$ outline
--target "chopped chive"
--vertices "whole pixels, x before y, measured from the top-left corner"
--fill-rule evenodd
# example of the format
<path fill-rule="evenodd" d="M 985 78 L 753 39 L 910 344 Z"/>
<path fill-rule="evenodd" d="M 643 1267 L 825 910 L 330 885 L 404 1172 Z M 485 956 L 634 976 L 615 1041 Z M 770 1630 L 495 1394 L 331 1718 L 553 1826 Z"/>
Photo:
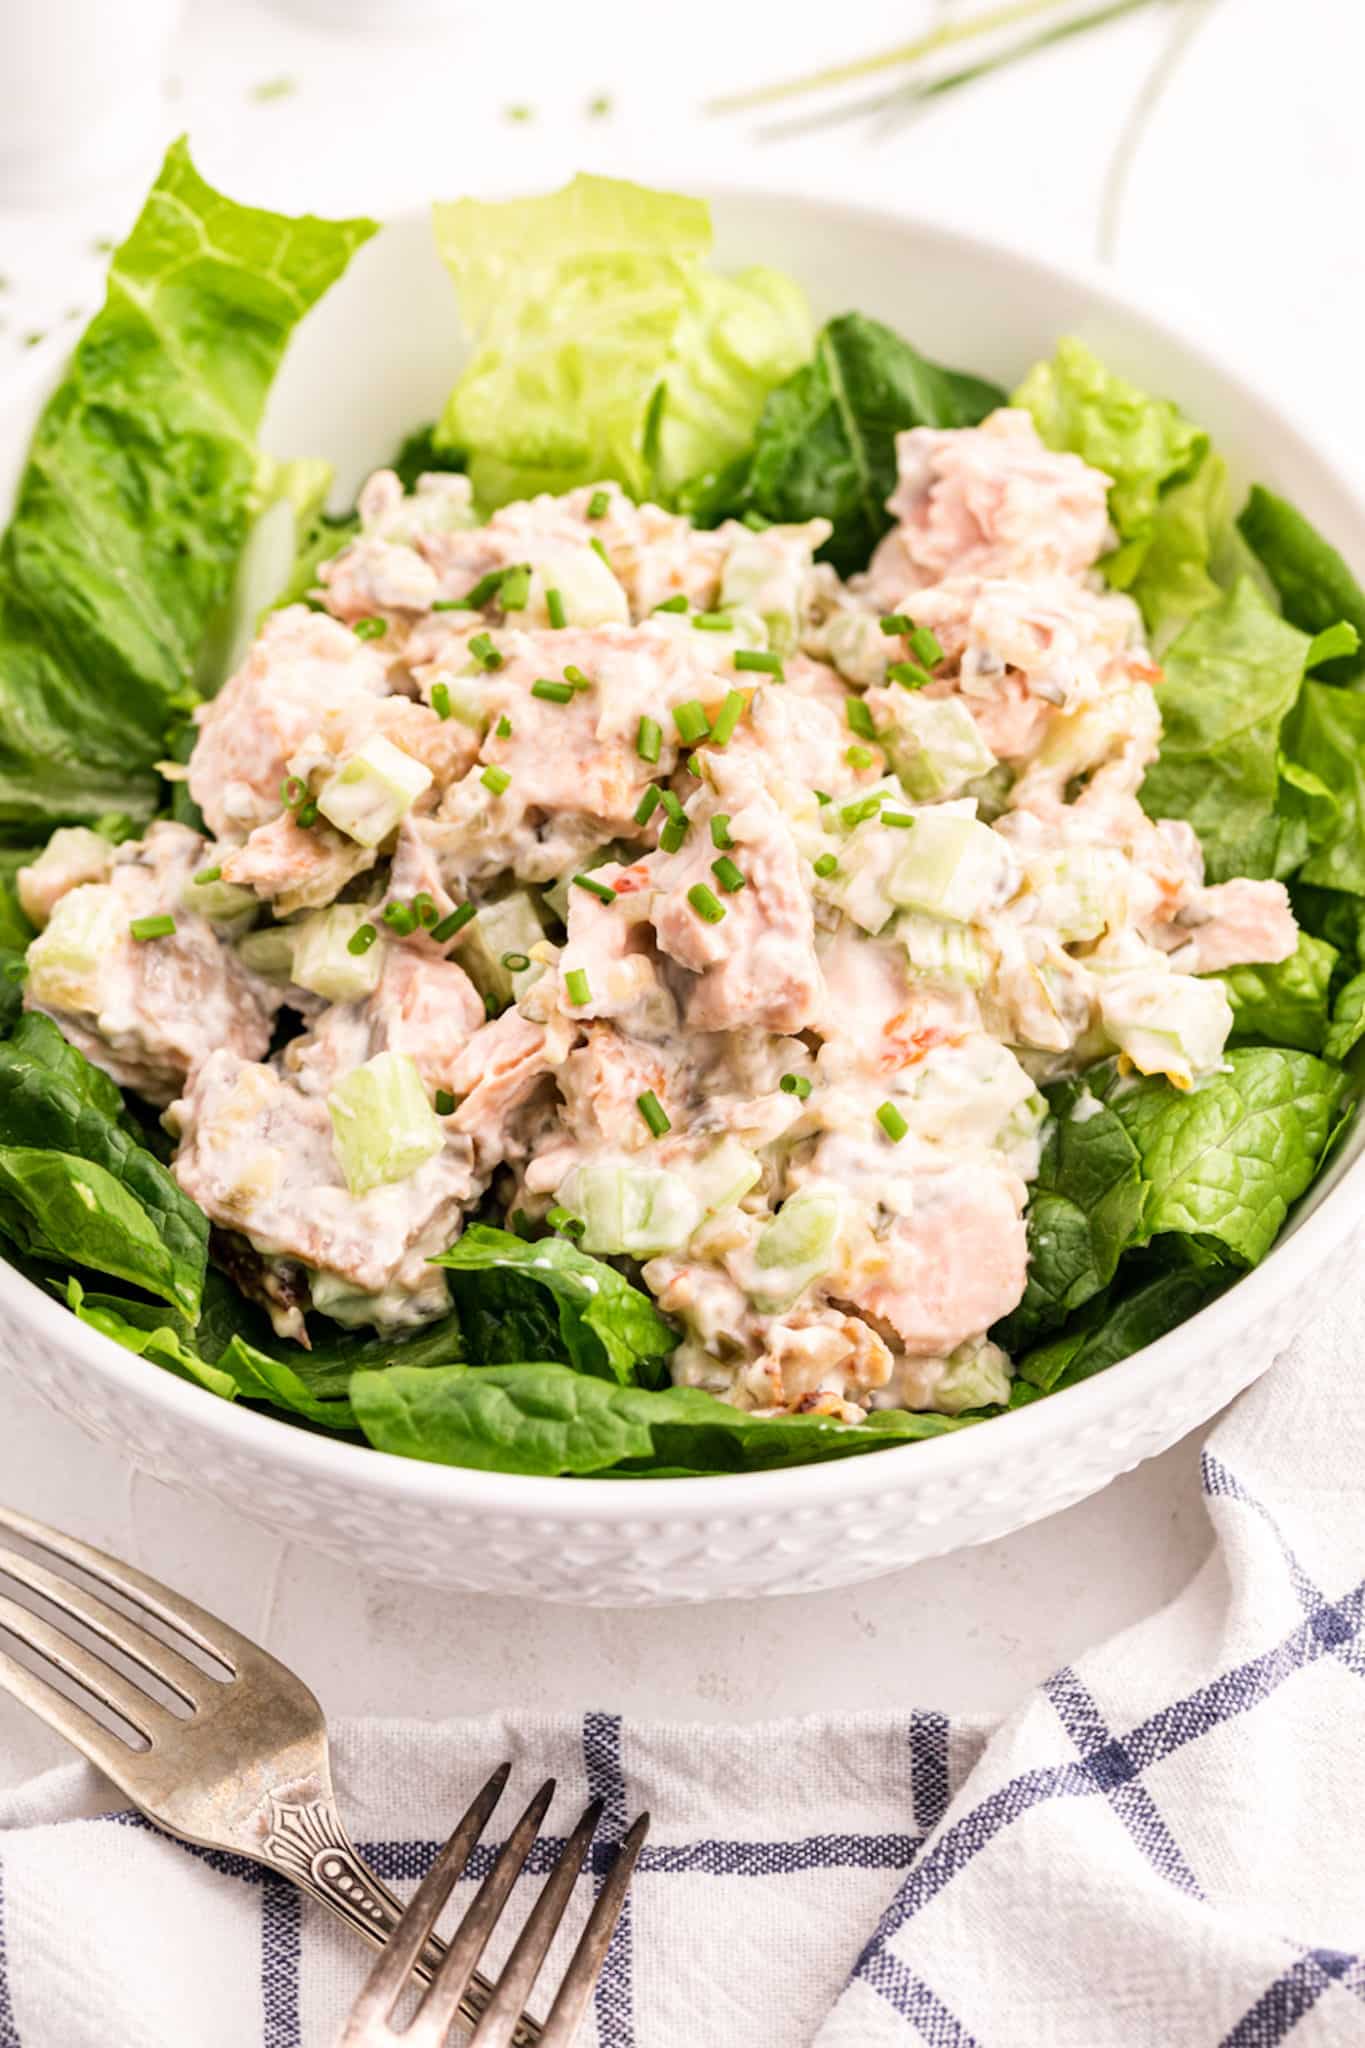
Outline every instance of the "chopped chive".
<path fill-rule="evenodd" d="M 538 679 L 532 685 L 530 694 L 536 699 L 562 704 L 571 702 L 575 694 L 573 687 L 569 683 L 546 679 Z"/>
<path fill-rule="evenodd" d="M 484 787 L 496 797 L 501 796 L 510 785 L 512 779 L 509 773 L 501 767 L 491 766 L 486 767 L 480 779 Z"/>
<path fill-rule="evenodd" d="M 522 609 L 527 605 L 530 589 L 531 571 L 528 565 L 520 564 L 509 568 L 503 572 L 499 593 L 499 602 L 504 613 Z"/>
<path fill-rule="evenodd" d="M 700 779 L 703 775 L 703 768 L 699 763 L 697 754 L 693 753 L 683 757 L 682 764 L 686 772 L 692 776 Z"/>
<path fill-rule="evenodd" d="M 656 764 L 660 758 L 662 731 L 660 724 L 651 717 L 641 716 L 637 731 L 636 751 L 640 758 L 650 764 Z"/>
<path fill-rule="evenodd" d="M 914 620 L 905 614 L 895 613 L 880 617 L 881 632 L 889 637 L 907 635 L 915 630 Z"/>
<path fill-rule="evenodd" d="M 887 672 L 888 679 L 908 689 L 915 690 L 920 689 L 933 682 L 933 678 L 929 671 L 915 662 L 906 661 L 889 665 Z"/>
<path fill-rule="evenodd" d="M 710 737 L 711 744 L 723 747 L 729 743 L 747 707 L 743 692 L 736 690 L 728 693 L 712 726 Z"/>
<path fill-rule="evenodd" d="M 917 661 L 930 668 L 945 659 L 945 651 L 934 633 L 929 628 L 917 627 L 909 635 L 909 646 Z"/>
<path fill-rule="evenodd" d="M 916 822 L 915 817 L 908 812 L 881 810 L 881 821 L 884 825 L 896 828 L 912 828 Z"/>
<path fill-rule="evenodd" d="M 815 874 L 823 879 L 832 876 L 837 870 L 838 864 L 836 856 L 832 853 L 825 853 L 817 858 L 813 864 L 813 870 Z"/>
<path fill-rule="evenodd" d="M 710 820 L 710 832 L 713 845 L 721 851 L 729 850 L 734 844 L 729 831 L 729 814 L 715 813 Z"/>
<path fill-rule="evenodd" d="M 593 688 L 593 680 L 587 676 L 581 668 L 573 664 L 568 664 L 565 668 L 565 678 L 575 690 L 587 690 Z"/>
<path fill-rule="evenodd" d="M 418 927 L 418 918 L 411 907 L 400 902 L 391 902 L 385 906 L 382 914 L 383 920 L 395 934 L 401 937 L 411 934 Z"/>
<path fill-rule="evenodd" d="M 598 881 L 588 874 L 577 874 L 572 879 L 572 884 L 586 891 L 606 903 L 615 903 L 617 891 L 613 887 Z"/>
<path fill-rule="evenodd" d="M 860 737 L 869 741 L 876 741 L 877 729 L 870 708 L 862 698 L 850 697 L 846 704 L 846 719 L 848 728 Z"/>
<path fill-rule="evenodd" d="M 452 704 L 448 685 L 443 681 L 438 681 L 432 686 L 430 699 L 432 708 L 440 719 L 447 720 L 452 714 Z"/>
<path fill-rule="evenodd" d="M 501 954 L 501 965 L 511 973 L 518 973 L 526 971 L 531 965 L 530 957 L 522 951 L 508 951 Z"/>
<path fill-rule="evenodd" d="M 671 1128 L 671 1122 L 653 1090 L 648 1090 L 637 1097 L 637 1107 L 650 1132 L 656 1139 L 666 1135 Z"/>
<path fill-rule="evenodd" d="M 880 794 L 872 794 L 862 799 L 842 807 L 839 814 L 841 822 L 847 829 L 852 829 L 861 823 L 877 815 L 884 800 Z"/>
<path fill-rule="evenodd" d="M 598 537 L 594 536 L 590 539 L 590 545 L 594 551 L 610 569 L 610 561 L 606 550 Z"/>
<path fill-rule="evenodd" d="M 451 1115 L 455 1108 L 455 1097 L 451 1091 L 439 1087 L 435 1092 L 434 1106 L 437 1114 L 443 1117 Z"/>
<path fill-rule="evenodd" d="M 547 1212 L 546 1220 L 552 1231 L 571 1237 L 583 1236 L 586 1228 L 584 1220 L 576 1216 L 564 1206 L 556 1205 Z"/>
<path fill-rule="evenodd" d="M 551 588 L 546 591 L 546 605 L 549 622 L 552 628 L 561 629 L 566 626 L 567 620 L 562 596 L 558 589 Z"/>
<path fill-rule="evenodd" d="M 688 828 L 686 818 L 674 819 L 670 817 L 660 832 L 659 844 L 662 850 L 671 854 L 679 851 L 686 838 Z"/>
<path fill-rule="evenodd" d="M 365 641 L 383 637 L 387 630 L 387 621 L 378 616 L 370 615 L 361 618 L 353 622 L 352 629 L 357 638 Z"/>
<path fill-rule="evenodd" d="M 489 634 L 485 631 L 474 635 L 468 644 L 468 651 L 480 664 L 484 669 L 492 671 L 503 667 L 504 658 L 502 654 L 494 645 Z"/>
<path fill-rule="evenodd" d="M 488 572 L 478 580 L 462 599 L 450 601 L 449 608 L 474 610 L 481 609 L 501 588 L 506 571 L 498 568 Z"/>
<path fill-rule="evenodd" d="M 743 524 L 752 531 L 757 532 L 765 531 L 771 526 L 772 522 L 760 513 L 751 508 L 745 511 L 741 516 Z"/>
<path fill-rule="evenodd" d="M 895 1143 L 899 1143 L 906 1135 L 909 1129 L 907 1121 L 893 1103 L 886 1101 L 876 1110 L 876 1118 L 883 1131 Z"/>
<path fill-rule="evenodd" d="M 451 912 L 432 929 L 432 936 L 438 943 L 446 943 L 469 924 L 477 914 L 476 907 L 467 901 Z"/>
<path fill-rule="evenodd" d="M 772 652 L 738 649 L 733 656 L 733 665 L 737 671 L 767 673 L 781 681 L 785 680 L 783 665 L 780 657 Z"/>
<path fill-rule="evenodd" d="M 495 727 L 495 736 L 501 739 L 506 739 L 512 737 L 513 729 L 510 721 L 504 713 L 499 718 Z"/>
<path fill-rule="evenodd" d="M 360 956 L 366 953 L 376 941 L 378 936 L 377 928 L 371 923 L 367 922 L 358 927 L 347 941 L 347 949 L 350 954 Z"/>
<path fill-rule="evenodd" d="M 823 806 L 829 804 L 832 800 L 831 795 L 827 792 L 815 788 L 813 792 L 818 803 Z"/>
<path fill-rule="evenodd" d="M 439 916 L 438 907 L 430 894 L 424 891 L 418 891 L 411 900 L 411 909 L 420 927 L 429 930 L 436 926 Z"/>
<path fill-rule="evenodd" d="M 702 705 L 694 698 L 674 707 L 672 716 L 680 738 L 685 744 L 693 744 L 705 738 L 711 732 L 710 722 Z"/>
<path fill-rule="evenodd" d="M 676 822 L 685 823 L 685 816 L 682 804 L 677 796 L 671 789 L 661 787 L 661 802 L 670 819 Z"/>
<path fill-rule="evenodd" d="M 652 610 L 656 613 L 669 613 L 673 614 L 686 613 L 689 608 L 689 600 L 684 593 L 679 592 L 655 605 Z"/>
<path fill-rule="evenodd" d="M 490 1021 L 497 1018 L 502 1012 L 504 1006 L 499 996 L 490 990 L 484 995 L 483 1000 L 486 1018 Z"/>
<path fill-rule="evenodd" d="M 289 775 L 280 784 L 280 799 L 287 808 L 294 808 L 303 801 L 307 793 L 307 785 L 298 775 Z"/>
<path fill-rule="evenodd" d="M 874 756 L 869 749 L 859 744 L 853 744 L 845 750 L 845 761 L 857 771 L 862 771 L 874 765 Z"/>
<path fill-rule="evenodd" d="M 780 1079 L 779 1086 L 782 1091 L 804 1100 L 808 1098 L 812 1091 L 812 1083 L 808 1078 L 792 1073 L 786 1073 Z"/>
<path fill-rule="evenodd" d="M 713 631 L 731 631 L 733 624 L 730 612 L 720 610 L 712 612 L 697 612 L 692 619 L 692 626 L 698 630 Z"/>
<path fill-rule="evenodd" d="M 591 999 L 588 977 L 584 969 L 570 969 L 565 978 L 565 988 L 571 1006 L 581 1007 L 587 1004 Z"/>
<path fill-rule="evenodd" d="M 176 920 L 171 914 L 155 914 L 132 920 L 129 927 L 131 937 L 138 941 L 145 941 L 174 934 L 176 930 Z"/>
<path fill-rule="evenodd" d="M 634 822 L 642 826 L 648 823 L 654 812 L 659 806 L 661 799 L 661 793 L 657 785 L 651 783 L 645 791 L 634 813 Z"/>
<path fill-rule="evenodd" d="M 295 822 L 298 827 L 304 830 L 310 830 L 316 824 L 319 813 L 318 803 L 311 799 L 300 805 L 295 814 Z"/>
<path fill-rule="evenodd" d="M 443 599 L 433 601 L 429 608 L 431 612 L 436 613 L 459 611 L 467 608 L 467 601 L 463 599 Z"/>
<path fill-rule="evenodd" d="M 716 877 L 722 889 L 729 893 L 735 893 L 745 887 L 747 879 L 742 870 L 726 855 L 722 855 L 711 864 L 713 873 Z"/>
<path fill-rule="evenodd" d="M 725 908 L 711 890 L 705 884 L 694 884 L 687 892 L 688 902 L 699 917 L 708 924 L 718 924 L 726 914 Z"/>
<path fill-rule="evenodd" d="M 206 867 L 194 873 L 192 880 L 197 885 L 206 885 L 218 880 L 222 872 L 220 864 Z"/>
<path fill-rule="evenodd" d="M 588 503 L 586 516 L 590 519 L 598 519 L 604 516 L 608 510 L 610 501 L 609 494 L 606 490 L 599 489 L 594 491 Z"/>

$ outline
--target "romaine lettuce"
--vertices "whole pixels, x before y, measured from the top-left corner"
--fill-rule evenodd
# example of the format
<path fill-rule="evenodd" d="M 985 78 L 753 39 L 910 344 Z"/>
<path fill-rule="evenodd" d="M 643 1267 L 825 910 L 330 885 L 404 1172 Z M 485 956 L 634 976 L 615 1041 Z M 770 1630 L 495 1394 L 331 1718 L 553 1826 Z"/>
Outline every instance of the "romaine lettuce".
<path fill-rule="evenodd" d="M 455 279 L 463 322 L 475 341 L 475 354 L 451 394 L 437 431 L 438 446 L 465 453 L 478 500 L 487 510 L 512 498 L 615 478 L 637 497 L 666 496 L 693 469 L 724 464 L 747 444 L 767 392 L 808 355 L 811 329 L 803 295 L 790 280 L 760 268 L 722 279 L 704 270 L 712 239 L 706 203 L 616 180 L 581 174 L 557 194 L 500 203 L 463 200 L 434 207 L 436 246 Z"/>

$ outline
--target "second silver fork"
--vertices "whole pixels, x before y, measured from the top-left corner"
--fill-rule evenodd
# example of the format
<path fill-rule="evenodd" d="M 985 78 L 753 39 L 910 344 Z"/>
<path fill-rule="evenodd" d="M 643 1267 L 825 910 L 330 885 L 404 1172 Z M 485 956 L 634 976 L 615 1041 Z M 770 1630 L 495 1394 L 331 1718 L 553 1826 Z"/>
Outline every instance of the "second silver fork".
<path fill-rule="evenodd" d="M 192 1844 L 238 1854 L 263 1865 L 310 1894 L 368 1942 L 381 1947 L 400 1924 L 402 1905 L 361 1859 L 340 1821 L 333 1788 L 324 1715 L 312 1692 L 282 1664 L 233 1628 L 142 1572 L 29 1517 L 0 1507 L 0 1577 L 45 1603 L 53 1621 L 0 1592 L 0 1632 L 21 1643 L 40 1668 L 30 1669 L 0 1646 L 0 1685 L 74 1745 L 158 1827 Z M 461 2017 L 476 2025 L 494 1994 L 485 1980 L 474 1974 L 458 2003 Z M 430 1981 L 445 1954 L 444 1944 L 430 1935 L 413 1961 L 413 1974 Z M 219 1668 L 213 1675 L 147 1626 L 165 1628 Z M 513 2037 L 517 2048 L 532 2048 L 540 2037 L 539 2023 L 524 2013 Z M 112 1730 L 90 1708 L 93 1701 L 119 1720 L 143 1746 Z M 42 1675 L 42 1666 L 78 1689 L 88 1704 L 79 1704 Z M 39 1563 L 4 1538 L 10 1537 L 43 1554 Z M 68 1574 L 72 1568 L 103 1590 L 95 1593 Z M 135 1620 L 103 1595 L 107 1592 L 136 1610 Z M 113 1658 L 89 1647 L 83 1634 L 106 1646 Z M 185 1711 L 175 1712 L 157 1693 L 171 1695 Z"/>

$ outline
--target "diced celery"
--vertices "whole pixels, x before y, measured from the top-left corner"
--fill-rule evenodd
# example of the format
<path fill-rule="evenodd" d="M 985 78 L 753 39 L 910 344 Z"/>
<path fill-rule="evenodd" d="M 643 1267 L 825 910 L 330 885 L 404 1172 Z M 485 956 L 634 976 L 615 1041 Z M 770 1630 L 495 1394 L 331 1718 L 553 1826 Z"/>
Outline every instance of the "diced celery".
<path fill-rule="evenodd" d="M 828 522 L 816 519 L 805 526 L 775 527 L 759 532 L 742 532 L 734 541 L 723 568 L 720 595 L 720 609 L 740 607 L 757 614 L 765 625 L 771 648 L 782 655 L 796 647 L 800 629 L 803 582 L 810 567 L 813 550 L 828 537 Z"/>
<path fill-rule="evenodd" d="M 482 994 L 496 997 L 503 1005 L 516 1000 L 545 972 L 544 964 L 534 958 L 533 950 L 546 936 L 530 892 L 518 889 L 480 907 L 477 917 L 466 927 L 454 956 Z M 506 958 L 526 958 L 530 964 L 524 968 L 508 967 Z"/>
<path fill-rule="evenodd" d="M 583 1221 L 582 1248 L 591 1252 L 649 1257 L 683 1246 L 703 1216 L 701 1200 L 681 1175 L 662 1168 L 589 1162 L 572 1170 L 557 1192 L 557 1200 Z"/>
<path fill-rule="evenodd" d="M 1043 1129 L 1048 1115 L 1048 1104 L 1036 1088 L 1011 1111 L 996 1136 L 996 1147 L 1025 1180 L 1033 1180 L 1038 1174 Z"/>
<path fill-rule="evenodd" d="M 1160 728 L 1156 698 L 1150 687 L 1143 685 L 1119 690 L 1091 701 L 1068 713 L 1057 712 L 1049 719 L 1043 742 L 1029 770 L 1077 776 L 1105 761 L 1119 746 L 1132 745 L 1137 738 L 1149 734 L 1155 748 Z"/>
<path fill-rule="evenodd" d="M 396 828 L 416 800 L 430 787 L 433 778 L 429 770 L 382 735 L 374 733 L 332 776 L 317 797 L 318 809 L 337 828 L 366 847 L 376 847 Z"/>
<path fill-rule="evenodd" d="M 435 692 L 443 688 L 444 694 L 439 700 L 444 714 L 480 733 L 485 731 L 491 719 L 487 701 L 490 683 L 497 681 L 481 668 L 473 674 L 456 674 L 443 668 L 439 675 L 429 680 L 425 687 L 426 700 L 431 703 Z"/>
<path fill-rule="evenodd" d="M 832 614 L 826 625 L 826 641 L 831 661 L 846 679 L 862 687 L 880 686 L 885 683 L 887 667 L 895 644 L 881 631 L 878 617 L 862 610 L 839 610 Z"/>
<path fill-rule="evenodd" d="M 810 1283 L 833 1269 L 839 1261 L 846 1221 L 846 1201 L 841 1189 L 830 1186 L 797 1189 L 759 1233 L 755 1246 L 756 1282 L 751 1294 L 756 1306 L 762 1313 L 780 1313 L 791 1307 Z"/>
<path fill-rule="evenodd" d="M 960 698 L 933 699 L 901 692 L 894 726 L 882 734 L 882 743 L 907 793 L 917 801 L 932 802 L 958 795 L 968 783 L 991 772 L 997 759 L 985 743 L 968 707 Z"/>
<path fill-rule="evenodd" d="M 526 612 L 528 619 L 540 623 L 548 622 L 547 591 L 553 588 L 560 593 L 566 626 L 588 628 L 608 624 L 628 624 L 630 616 L 627 594 L 607 562 L 590 545 L 577 548 L 566 546 L 533 568 Z M 519 621 L 519 614 L 512 614 L 513 622 Z"/>
<path fill-rule="evenodd" d="M 333 1003 L 361 1001 L 376 990 L 382 973 L 384 946 L 380 937 L 358 954 L 351 951 L 348 944 L 365 924 L 380 932 L 374 911 L 362 905 L 335 905 L 302 919 L 293 926 L 292 981 Z"/>
<path fill-rule="evenodd" d="M 1018 871 L 1006 841 L 991 828 L 959 812 L 933 809 L 919 812 L 912 830 L 899 835 L 907 844 L 890 878 L 889 893 L 895 903 L 958 922 L 977 923 L 1012 894 Z"/>
<path fill-rule="evenodd" d="M 762 1174 L 761 1162 L 734 1136 L 724 1136 L 686 1171 L 686 1178 L 708 1216 L 735 1206 L 757 1184 Z"/>
<path fill-rule="evenodd" d="M 949 1357 L 934 1392 L 934 1408 L 940 1412 L 954 1416 L 970 1409 L 1006 1404 L 1009 1400 L 1012 1371 L 1007 1355 L 995 1344 L 983 1337 L 964 1342 Z"/>
<path fill-rule="evenodd" d="M 405 1054 L 382 1051 L 346 1076 L 328 1096 L 336 1155 L 352 1195 L 359 1196 L 380 1185 L 396 1182 L 413 1173 L 443 1149 L 444 1130 L 434 1111 L 415 1062 Z"/>
<path fill-rule="evenodd" d="M 20 903 L 32 923 L 40 929 L 46 924 L 57 901 L 75 887 L 105 881 L 112 869 L 114 848 L 108 839 L 86 827 L 63 827 L 53 832 L 45 848 L 33 861 L 17 870 L 16 885 Z"/>
<path fill-rule="evenodd" d="M 33 1002 L 55 1010 L 98 1011 L 101 968 L 128 933 L 129 916 L 107 884 L 85 884 L 67 893 L 57 902 L 47 927 L 27 948 L 27 994 Z"/>
<path fill-rule="evenodd" d="M 969 926 L 948 923 L 921 913 L 903 912 L 895 929 L 905 948 L 910 969 L 915 978 L 942 987 L 979 989 L 984 986 L 990 973 L 991 955 L 982 933 Z"/>
<path fill-rule="evenodd" d="M 250 932 L 237 942 L 235 950 L 243 966 L 266 979 L 285 983 L 292 979 L 294 939 L 294 929 L 284 926 L 273 926 L 264 930 Z"/>
<path fill-rule="evenodd" d="M 1047 851 L 1029 859 L 1024 871 L 1024 885 L 1036 900 L 1036 923 L 1052 928 L 1063 945 L 1097 939 L 1111 923 L 1121 918 L 1125 860 L 1115 849 L 1080 846 Z"/>
<path fill-rule="evenodd" d="M 218 879 L 198 881 L 191 876 L 182 888 L 181 903 L 186 910 L 204 917 L 214 924 L 226 927 L 229 935 L 246 931 L 261 908 L 260 901 L 253 891 Z"/>
<path fill-rule="evenodd" d="M 1222 982 L 1167 972 L 1163 974 L 1121 976 L 1101 985 L 1099 992 L 1101 1021 L 1111 1041 L 1144 1074 L 1164 1073 L 1178 1088 L 1186 1089 L 1218 1067 L 1234 1019 Z"/>

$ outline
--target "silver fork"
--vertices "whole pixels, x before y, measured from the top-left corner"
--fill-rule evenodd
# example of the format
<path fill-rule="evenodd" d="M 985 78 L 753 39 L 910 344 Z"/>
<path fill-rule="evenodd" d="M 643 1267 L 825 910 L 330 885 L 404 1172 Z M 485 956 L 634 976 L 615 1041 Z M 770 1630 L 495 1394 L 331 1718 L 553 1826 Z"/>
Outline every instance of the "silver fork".
<path fill-rule="evenodd" d="M 543 1784 L 512 1831 L 453 1936 L 444 1959 L 409 2024 L 400 2033 L 392 2018 L 410 1975 L 507 1782 L 511 1766 L 504 1763 L 477 1795 L 419 1887 L 354 2006 L 340 2048 L 444 2048 L 470 1978 L 534 1843 L 555 1789 L 553 1779 Z M 588 1852 L 603 1806 L 599 1799 L 588 1806 L 563 1849 L 510 1954 L 494 1995 L 466 2048 L 509 2048 L 519 2013 L 564 1916 L 577 1875 Z M 647 1830 L 648 1815 L 640 1815 L 628 1831 L 595 1902 L 540 2035 L 540 2048 L 567 2048 L 576 2033 L 602 1967 Z"/>
<path fill-rule="evenodd" d="M 0 1632 L 20 1642 L 34 1659 L 78 1688 L 88 1704 L 80 1704 L 0 1647 L 0 1685 L 78 1748 L 157 1826 L 189 1843 L 235 1853 L 262 1864 L 313 1896 L 368 1942 L 381 1947 L 403 1919 L 401 1904 L 362 1861 L 341 1824 L 333 1791 L 325 1720 L 315 1696 L 287 1668 L 228 1625 L 145 1574 L 22 1514 L 0 1507 L 0 1576 L 45 1602 L 55 1622 L 0 1593 Z M 469 2025 L 478 2023 L 494 1994 L 486 1980 L 471 1971 L 458 1999 L 458 2011 Z M 138 1611 L 136 1621 L 100 1594 L 14 1548 L 4 1537 L 16 1537 L 56 1565 L 73 1568 Z M 430 1933 L 413 1947 L 409 1968 L 424 1981 L 434 1977 L 446 1949 Z M 496 2037 L 521 2048 L 540 2042 L 539 2025 L 521 2014 L 511 2033 Z M 161 1625 L 219 1667 L 213 1674 L 152 1631 L 147 1622 Z M 68 1631 L 74 1626 L 104 1645 L 139 1675 L 135 1679 Z M 93 1700 L 117 1718 L 133 1737 L 113 1731 L 89 1710 Z M 174 1712 L 157 1691 L 180 1703 Z"/>

